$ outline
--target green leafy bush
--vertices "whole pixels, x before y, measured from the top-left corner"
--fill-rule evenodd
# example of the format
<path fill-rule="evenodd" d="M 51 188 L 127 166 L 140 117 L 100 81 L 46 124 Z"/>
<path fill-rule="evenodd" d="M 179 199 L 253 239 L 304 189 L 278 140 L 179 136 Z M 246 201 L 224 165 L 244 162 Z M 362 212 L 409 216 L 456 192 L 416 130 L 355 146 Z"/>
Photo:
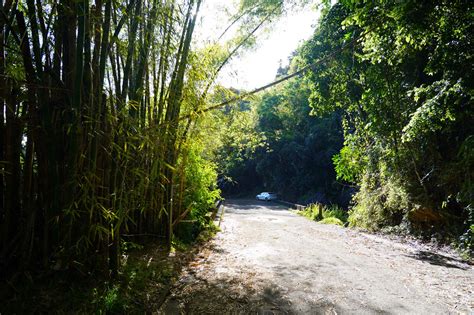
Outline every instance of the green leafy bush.
<path fill-rule="evenodd" d="M 306 65 L 315 64 L 306 74 L 310 90 L 309 102 L 313 113 L 322 117 L 333 112 L 341 113 L 344 136 L 344 147 L 332 158 L 338 178 L 352 184 L 359 189 L 352 201 L 349 219 L 350 225 L 373 230 L 397 226 L 396 230 L 407 230 L 418 235 L 441 238 L 448 243 L 455 237 L 463 248 L 472 248 L 473 200 L 473 146 L 474 122 L 472 76 L 472 54 L 470 45 L 473 2 L 465 0 L 446 1 L 435 0 L 427 2 L 365 1 L 342 1 L 327 7 L 313 36 L 300 49 L 300 56 Z M 360 35 L 360 44 L 340 53 L 328 63 L 314 63 Z"/>
<path fill-rule="evenodd" d="M 215 202 L 220 198 L 220 190 L 216 187 L 217 177 L 216 165 L 203 157 L 203 147 L 196 142 L 188 146 L 186 155 L 181 162 L 184 169 L 183 179 L 186 183 L 186 189 L 183 193 L 183 199 L 184 209 L 189 209 L 189 213 L 187 217 L 189 223 L 181 224 L 178 230 L 178 237 L 185 241 L 193 241 L 203 229 L 209 228 L 212 223 L 210 219 L 210 212 L 213 207 Z"/>
<path fill-rule="evenodd" d="M 336 225 L 343 226 L 344 224 L 341 220 L 335 217 L 328 217 L 320 221 L 319 222 L 319 223 L 326 224 L 331 224 Z"/>
<path fill-rule="evenodd" d="M 324 219 L 331 218 L 335 218 L 342 222 L 347 222 L 348 216 L 348 215 L 347 211 L 341 208 L 336 205 L 332 205 L 324 207 L 323 212 L 323 217 Z"/>
<path fill-rule="evenodd" d="M 342 209 L 336 205 L 324 205 L 317 203 L 307 206 L 304 210 L 300 212 L 300 214 L 312 220 L 317 221 L 321 223 L 327 224 L 331 224 L 344 225 L 345 222 L 347 222 L 348 212 Z"/>
<path fill-rule="evenodd" d="M 334 155 L 332 159 L 335 169 L 337 175 L 337 179 L 342 180 L 349 182 L 357 182 L 361 177 L 363 173 L 366 162 L 366 156 L 359 146 L 357 146 L 353 140 L 354 137 L 350 135 L 346 136 L 345 145 L 338 154 Z"/>
<path fill-rule="evenodd" d="M 96 287 L 94 290 L 94 298 L 92 302 L 95 306 L 98 314 L 106 313 L 107 314 L 119 314 L 124 312 L 127 308 L 127 302 L 123 295 L 121 294 L 119 285 L 111 285 L 106 287 L 104 292 L 100 294 Z"/>
<path fill-rule="evenodd" d="M 392 226 L 400 224 L 403 217 L 411 208 L 407 193 L 400 184 L 398 180 L 391 177 L 385 178 L 379 174 L 367 174 L 363 177 L 360 189 L 354 197 L 355 204 L 349 212 L 348 219 L 350 226 L 363 228 L 372 231 L 377 230 L 385 225 Z"/>
<path fill-rule="evenodd" d="M 322 214 L 323 210 L 323 205 L 319 204 L 312 204 L 308 206 L 305 209 L 299 213 L 303 214 L 302 215 L 312 220 L 317 221 L 322 219 L 323 218 Z"/>

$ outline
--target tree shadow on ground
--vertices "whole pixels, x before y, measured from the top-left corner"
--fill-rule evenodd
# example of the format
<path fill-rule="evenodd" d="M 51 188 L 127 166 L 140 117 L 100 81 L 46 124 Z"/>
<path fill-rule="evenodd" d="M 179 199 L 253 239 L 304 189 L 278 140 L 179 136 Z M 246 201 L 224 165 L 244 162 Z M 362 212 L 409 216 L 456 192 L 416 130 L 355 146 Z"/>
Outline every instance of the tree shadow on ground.
<path fill-rule="evenodd" d="M 232 280 L 222 280 L 218 282 L 209 282 L 202 279 L 197 279 L 193 276 L 188 276 L 183 278 L 186 284 L 181 284 L 164 304 L 159 313 L 164 314 L 288 314 L 301 313 L 297 306 L 293 304 L 277 286 L 270 283 L 260 284 L 258 288 L 241 283 L 237 283 Z M 305 313 L 309 311 L 313 314 L 333 314 L 337 309 L 336 305 L 323 300 L 322 301 L 310 302 L 305 305 Z"/>
<path fill-rule="evenodd" d="M 267 315 L 274 314 L 335 314 L 347 311 L 337 303 L 319 295 L 313 295 L 301 292 L 304 296 L 294 299 L 289 296 L 293 293 L 286 290 L 270 280 L 259 279 L 249 275 L 243 280 L 240 275 L 220 275 L 203 273 L 198 270 L 188 270 L 180 279 L 171 291 L 170 295 L 157 313 L 162 314 L 263 314 Z M 363 308 L 365 313 L 389 314 L 377 307 L 358 303 L 354 300 L 354 305 L 358 305 L 358 309 Z"/>
<path fill-rule="evenodd" d="M 232 200 L 225 200 L 224 204 L 226 211 L 230 211 L 232 212 L 236 211 L 240 212 L 244 212 L 248 210 L 253 210 L 253 212 L 262 210 L 273 211 L 289 211 L 288 207 L 282 205 L 272 201 L 262 201 L 250 199 L 243 200 L 239 200 L 237 203 Z"/>
<path fill-rule="evenodd" d="M 8 281 L 0 281 L 0 314 L 136 314 L 142 314 L 146 313 L 162 304 L 165 299 L 174 278 L 180 274 L 182 267 L 197 256 L 201 247 L 197 245 L 187 250 L 181 249 L 171 253 L 167 246 L 150 239 L 144 246 L 138 246 L 122 254 L 122 264 L 119 274 L 116 279 L 112 279 L 102 270 L 97 270 L 93 273 L 81 273 L 74 269 L 70 268 L 62 270 L 49 270 L 36 274 L 20 274 Z"/>
<path fill-rule="evenodd" d="M 429 263 L 433 265 L 440 266 L 448 268 L 452 268 L 464 270 L 470 269 L 469 268 L 468 264 L 463 260 L 433 252 L 422 250 L 420 250 L 406 256 L 414 259 Z"/>

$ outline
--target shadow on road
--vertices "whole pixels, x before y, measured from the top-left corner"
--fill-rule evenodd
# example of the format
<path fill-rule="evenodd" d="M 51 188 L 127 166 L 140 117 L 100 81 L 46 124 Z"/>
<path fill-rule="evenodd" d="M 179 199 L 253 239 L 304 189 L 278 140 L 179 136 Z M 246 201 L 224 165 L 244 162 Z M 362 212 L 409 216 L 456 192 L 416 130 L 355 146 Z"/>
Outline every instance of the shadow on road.
<path fill-rule="evenodd" d="M 251 199 L 241 199 L 237 200 L 229 199 L 224 202 L 225 208 L 226 206 L 226 211 L 230 211 L 255 210 L 286 211 L 289 211 L 288 207 L 278 204 L 272 201 L 263 201 Z"/>
<path fill-rule="evenodd" d="M 469 268 L 465 261 L 437 253 L 435 253 L 428 251 L 421 250 L 411 254 L 405 256 L 425 262 L 429 263 L 433 265 L 464 270 L 470 269 Z"/>
<path fill-rule="evenodd" d="M 293 286 L 290 290 L 287 286 L 288 281 L 298 273 L 305 273 L 309 271 L 315 275 L 320 271 L 317 267 L 302 265 L 290 268 L 283 266 L 276 266 L 273 279 L 263 278 L 255 270 L 248 266 L 242 265 L 237 268 L 222 261 L 216 265 L 208 265 L 207 259 L 204 255 L 187 266 L 186 270 L 175 285 L 166 301 L 160 309 L 159 314 L 262 314 L 266 315 L 275 314 L 334 314 L 350 312 L 344 304 L 345 303 L 353 306 L 355 311 L 363 309 L 366 314 L 390 314 L 378 307 L 363 300 L 356 295 L 340 300 L 331 299 L 331 293 L 338 289 L 332 283 L 322 284 L 316 292 L 308 292 L 306 288 L 311 288 L 312 282 L 302 283 L 301 287 Z M 208 250 L 223 256 L 233 254 L 218 244 L 209 244 Z M 407 311 L 402 304 L 393 304 L 390 309 L 395 309 L 401 312 Z"/>
<path fill-rule="evenodd" d="M 176 295 L 172 295 L 161 309 L 163 314 L 286 314 L 336 314 L 342 311 L 340 307 L 324 298 L 316 297 L 313 301 L 309 295 L 303 305 L 293 304 L 284 291 L 277 285 L 269 281 L 247 279 L 245 282 L 238 278 L 227 277 L 212 279 L 199 277 L 194 272 L 181 279 L 180 287 L 175 289 Z M 364 304 L 367 313 L 376 314 L 389 314 L 381 309 Z"/>

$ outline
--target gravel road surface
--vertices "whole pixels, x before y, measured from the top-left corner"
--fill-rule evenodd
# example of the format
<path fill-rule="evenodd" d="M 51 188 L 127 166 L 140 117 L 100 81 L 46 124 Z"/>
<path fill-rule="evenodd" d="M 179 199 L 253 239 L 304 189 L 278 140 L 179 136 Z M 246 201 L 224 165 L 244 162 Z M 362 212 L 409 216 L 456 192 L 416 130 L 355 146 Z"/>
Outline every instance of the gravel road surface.
<path fill-rule="evenodd" d="M 419 244 L 407 243 L 332 225 L 325 225 L 310 221 L 274 203 L 250 200 L 228 200 L 225 204 L 225 214 L 221 223 L 221 231 L 197 256 L 184 270 L 159 312 L 169 314 L 345 314 L 474 314 L 474 267 L 459 260 L 454 254 L 431 250 Z"/>

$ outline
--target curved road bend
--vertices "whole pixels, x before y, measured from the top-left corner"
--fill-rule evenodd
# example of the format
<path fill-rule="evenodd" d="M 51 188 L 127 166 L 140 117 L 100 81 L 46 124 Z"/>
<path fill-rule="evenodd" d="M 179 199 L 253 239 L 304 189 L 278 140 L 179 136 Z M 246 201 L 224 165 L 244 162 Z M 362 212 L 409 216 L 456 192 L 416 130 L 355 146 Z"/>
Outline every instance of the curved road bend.
<path fill-rule="evenodd" d="M 222 231 L 198 254 L 196 258 L 185 270 L 158 313 L 229 314 L 380 314 L 472 314 L 474 310 L 474 268 L 455 257 L 446 253 L 433 252 L 418 244 L 409 244 L 336 226 L 319 224 L 297 215 L 276 204 L 252 200 L 228 200 L 225 204 L 225 214 L 221 226 Z"/>

